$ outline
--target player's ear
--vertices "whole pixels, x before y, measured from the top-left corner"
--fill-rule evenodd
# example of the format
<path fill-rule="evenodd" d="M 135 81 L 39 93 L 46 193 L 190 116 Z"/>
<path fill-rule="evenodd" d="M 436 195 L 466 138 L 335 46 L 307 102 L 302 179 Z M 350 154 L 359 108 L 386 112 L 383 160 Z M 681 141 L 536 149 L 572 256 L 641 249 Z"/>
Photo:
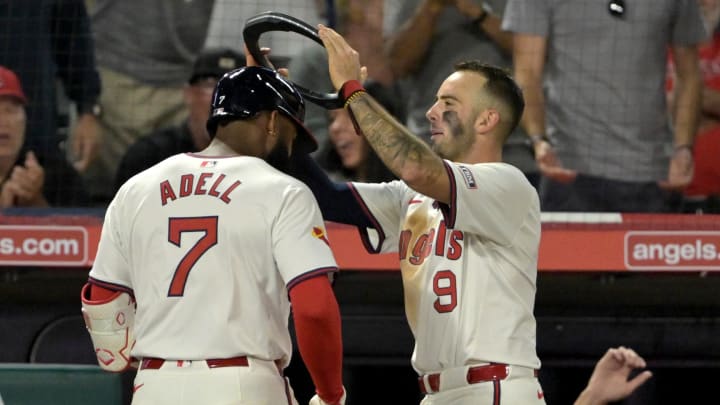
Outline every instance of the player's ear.
<path fill-rule="evenodd" d="M 499 124 L 500 120 L 500 114 L 498 110 L 494 108 L 487 108 L 479 113 L 475 121 L 474 128 L 476 133 L 486 133 L 491 131 Z"/>
<path fill-rule="evenodd" d="M 266 150 L 272 150 L 273 148 L 279 140 L 280 128 L 280 123 L 279 121 L 280 117 L 278 111 L 274 110 L 269 113 L 268 119 L 266 122 Z"/>

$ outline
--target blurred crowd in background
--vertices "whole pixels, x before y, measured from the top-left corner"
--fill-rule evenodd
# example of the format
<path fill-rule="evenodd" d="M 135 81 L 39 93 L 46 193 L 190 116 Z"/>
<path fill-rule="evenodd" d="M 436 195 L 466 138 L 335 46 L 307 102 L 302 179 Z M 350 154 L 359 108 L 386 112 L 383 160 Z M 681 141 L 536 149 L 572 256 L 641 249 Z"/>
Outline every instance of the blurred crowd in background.
<path fill-rule="evenodd" d="M 524 90 L 527 108 L 520 127 L 507 140 L 503 159 L 521 169 L 540 193 L 543 211 L 720 213 L 720 37 L 717 30 L 720 13 L 719 0 L 609 1 L 578 0 L 564 4 L 546 0 L 319 0 L 272 1 L 206 0 L 0 0 L 0 207 L 105 207 L 123 182 L 172 154 L 201 150 L 210 142 L 205 127 L 214 84 L 224 73 L 244 65 L 242 30 L 246 19 L 268 10 L 289 14 L 313 25 L 322 23 L 333 27 L 345 36 L 369 69 L 368 90 L 397 119 L 419 136 L 429 140 L 429 126 L 424 114 L 435 99 L 434 91 L 458 61 L 476 59 L 509 69 Z M 305 121 L 322 146 L 313 156 L 336 180 L 390 181 L 394 179 L 363 138 L 357 135 L 345 110 L 329 111 L 309 103 Z M 274 66 L 289 68 L 292 81 L 318 92 L 333 92 L 323 47 L 295 33 L 275 32 L 262 36 L 260 45 L 271 47 Z"/>

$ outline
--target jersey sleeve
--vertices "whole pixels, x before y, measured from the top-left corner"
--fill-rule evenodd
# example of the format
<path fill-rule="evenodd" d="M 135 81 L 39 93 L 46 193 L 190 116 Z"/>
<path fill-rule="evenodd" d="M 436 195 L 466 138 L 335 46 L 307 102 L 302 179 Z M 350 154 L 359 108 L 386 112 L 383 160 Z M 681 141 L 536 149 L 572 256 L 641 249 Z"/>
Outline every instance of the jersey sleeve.
<path fill-rule="evenodd" d="M 300 183 L 286 187 L 282 196 L 282 203 L 271 231 L 273 256 L 283 279 L 289 289 L 300 281 L 325 273 L 337 271 L 337 265 L 330 247 L 330 243 L 318 205 L 309 189 L 305 186 Z"/>
<path fill-rule="evenodd" d="M 89 275 L 92 281 L 104 287 L 116 290 L 132 291 L 131 274 L 127 253 L 129 240 L 124 237 L 126 230 L 123 226 L 129 222 L 131 218 L 123 218 L 122 209 L 125 194 L 123 189 L 111 202 L 106 210 L 96 257 Z"/>
<path fill-rule="evenodd" d="M 411 191 L 401 180 L 384 183 L 350 183 L 351 188 L 358 202 L 373 225 L 373 229 L 359 229 L 362 241 L 368 253 L 381 253 L 396 252 L 398 248 L 399 230 L 408 202 L 411 197 Z"/>
<path fill-rule="evenodd" d="M 530 212 L 539 218 L 539 199 L 536 191 L 518 169 L 506 164 L 485 164 L 467 165 L 444 161 L 451 179 L 451 204 L 441 204 L 447 227 L 480 235 L 503 245 L 511 244 Z"/>

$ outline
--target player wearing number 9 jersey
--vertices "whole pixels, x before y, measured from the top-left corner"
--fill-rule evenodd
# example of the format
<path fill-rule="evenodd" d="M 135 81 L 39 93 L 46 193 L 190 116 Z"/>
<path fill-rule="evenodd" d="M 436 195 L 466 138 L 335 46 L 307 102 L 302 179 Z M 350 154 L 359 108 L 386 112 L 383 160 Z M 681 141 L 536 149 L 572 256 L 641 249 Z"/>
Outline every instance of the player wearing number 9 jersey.
<path fill-rule="evenodd" d="M 294 174 L 307 183 L 316 195 L 325 219 L 357 225 L 370 252 L 398 252 L 403 281 L 406 316 L 416 342 L 411 362 L 419 375 L 420 390 L 426 394 L 422 405 L 544 404 L 544 395 L 536 376 L 540 363 L 536 353 L 536 325 L 533 312 L 536 288 L 537 262 L 540 234 L 540 213 L 537 192 L 518 169 L 502 162 L 502 145 L 521 117 L 524 106 L 522 94 L 514 82 L 503 70 L 476 62 L 460 63 L 437 91 L 437 99 L 427 113 L 432 133 L 432 149 L 390 116 L 362 87 L 359 80 L 363 76 L 358 54 L 333 30 L 320 25 L 319 34 L 328 52 L 330 74 L 355 122 L 360 135 L 365 137 L 384 162 L 402 180 L 378 184 L 351 183 L 337 184 L 330 182 L 309 159 L 299 157 Z"/>
<path fill-rule="evenodd" d="M 82 293 L 83 311 L 101 367 L 120 372 L 136 359 L 138 367 L 132 404 L 297 404 L 283 373 L 293 352 L 287 323 L 292 303 L 299 350 L 317 387 L 317 404 L 341 404 L 345 401 L 341 375 L 342 350 L 339 312 L 328 275 L 337 269 L 324 229 L 324 223 L 312 193 L 304 184 L 280 171 L 288 161 L 290 153 L 307 153 L 318 146 L 303 125 L 304 102 L 293 86 L 269 68 L 249 67 L 230 72 L 218 82 L 207 127 L 213 139 L 209 147 L 199 153 L 176 155 L 131 178 L 120 189 L 107 210 L 96 258 Z"/>

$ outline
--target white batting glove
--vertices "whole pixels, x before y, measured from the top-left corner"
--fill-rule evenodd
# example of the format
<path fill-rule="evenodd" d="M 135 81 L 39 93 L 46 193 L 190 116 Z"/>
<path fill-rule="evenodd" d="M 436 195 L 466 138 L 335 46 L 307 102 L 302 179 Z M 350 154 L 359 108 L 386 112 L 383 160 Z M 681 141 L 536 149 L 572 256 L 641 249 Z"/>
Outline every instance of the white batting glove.
<path fill-rule="evenodd" d="M 334 403 L 329 403 L 324 401 L 316 394 L 311 398 L 308 405 L 345 405 L 346 395 L 346 391 L 343 386 L 343 394 L 339 401 Z"/>

